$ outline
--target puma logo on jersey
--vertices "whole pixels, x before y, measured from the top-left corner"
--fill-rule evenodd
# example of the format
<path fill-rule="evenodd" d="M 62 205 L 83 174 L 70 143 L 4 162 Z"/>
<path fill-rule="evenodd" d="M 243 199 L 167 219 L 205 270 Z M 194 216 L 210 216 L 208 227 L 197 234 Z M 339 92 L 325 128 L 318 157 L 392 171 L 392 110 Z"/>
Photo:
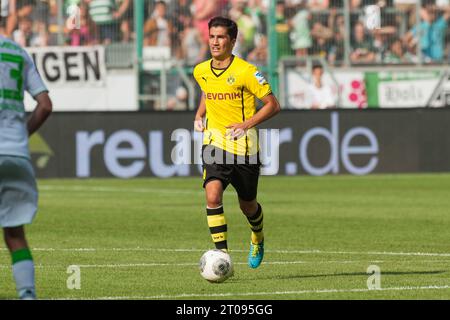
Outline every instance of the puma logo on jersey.
<path fill-rule="evenodd" d="M 241 99 L 241 97 L 242 97 L 240 92 L 237 92 L 233 93 L 208 93 L 206 94 L 206 98 L 209 100 L 230 100 Z"/>

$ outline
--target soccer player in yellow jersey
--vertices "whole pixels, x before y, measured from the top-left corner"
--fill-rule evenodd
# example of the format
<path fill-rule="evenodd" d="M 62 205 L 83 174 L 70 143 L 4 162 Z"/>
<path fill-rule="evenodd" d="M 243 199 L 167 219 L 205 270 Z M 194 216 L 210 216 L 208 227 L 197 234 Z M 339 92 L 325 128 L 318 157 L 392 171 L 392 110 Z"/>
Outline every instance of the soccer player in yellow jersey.
<path fill-rule="evenodd" d="M 252 231 L 250 251 L 248 261 L 249 267 L 256 268 L 261 264 L 264 253 L 263 214 L 261 206 L 257 201 L 257 189 L 260 167 L 258 143 L 256 126 L 279 112 L 280 108 L 278 101 L 272 93 L 270 85 L 256 67 L 233 55 L 232 51 L 236 41 L 238 30 L 236 23 L 228 18 L 216 17 L 209 21 L 209 45 L 212 58 L 196 66 L 194 70 L 194 76 L 202 91 L 202 97 L 194 122 L 195 131 L 202 131 L 204 136 L 202 157 L 203 165 L 203 186 L 206 192 L 207 212 L 207 220 L 211 235 L 217 249 L 227 251 L 227 226 L 222 201 L 224 189 L 231 183 L 236 190 L 241 210 L 248 220 Z M 257 113 L 255 97 L 263 102 L 262 108 Z"/>

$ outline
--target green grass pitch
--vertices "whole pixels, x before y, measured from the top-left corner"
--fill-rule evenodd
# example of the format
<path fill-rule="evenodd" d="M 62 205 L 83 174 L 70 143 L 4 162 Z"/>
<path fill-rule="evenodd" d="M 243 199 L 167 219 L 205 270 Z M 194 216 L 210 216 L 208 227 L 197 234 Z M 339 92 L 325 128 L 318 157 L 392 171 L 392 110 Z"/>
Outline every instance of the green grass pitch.
<path fill-rule="evenodd" d="M 261 177 L 258 198 L 265 212 L 266 255 L 263 264 L 256 270 L 248 268 L 246 261 L 250 238 L 250 230 L 244 217 L 239 211 L 236 194 L 231 186 L 225 193 L 224 206 L 227 219 L 229 244 L 235 268 L 235 276 L 222 284 L 211 284 L 201 278 L 198 268 L 198 261 L 204 251 L 213 247 L 207 226 L 203 191 L 200 178 L 118 180 L 114 179 L 68 180 L 40 180 L 40 210 L 33 224 L 27 227 L 27 233 L 36 265 L 36 279 L 39 299 L 339 299 L 450 299 L 450 174 L 426 174 L 418 175 L 329 176 L 323 177 Z M 0 299 L 16 298 L 11 272 L 9 255 L 2 244 L 0 251 Z M 81 289 L 69 290 L 67 285 L 69 265 L 80 266 Z M 369 290 L 367 268 L 373 264 L 380 268 L 381 290 Z"/>

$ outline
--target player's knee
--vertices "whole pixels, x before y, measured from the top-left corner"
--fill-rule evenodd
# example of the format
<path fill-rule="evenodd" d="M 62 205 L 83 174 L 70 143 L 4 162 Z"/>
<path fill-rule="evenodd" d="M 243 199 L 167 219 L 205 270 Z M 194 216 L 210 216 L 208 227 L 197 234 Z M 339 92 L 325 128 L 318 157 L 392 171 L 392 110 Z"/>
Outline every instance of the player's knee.
<path fill-rule="evenodd" d="M 4 239 L 6 244 L 10 251 L 14 251 L 23 248 L 27 247 L 27 243 L 23 227 L 16 227 L 12 228 L 4 228 Z"/>
<path fill-rule="evenodd" d="M 21 227 L 10 227 L 4 228 L 4 235 L 5 239 L 14 239 L 18 240 L 25 239 L 24 229 L 23 226 L 19 226 Z"/>
<path fill-rule="evenodd" d="M 221 206 L 222 206 L 222 201 L 221 197 L 217 196 L 211 196 L 207 197 L 207 204 L 208 208 L 217 208 Z"/>
<path fill-rule="evenodd" d="M 222 196 L 220 192 L 208 192 L 206 196 L 207 204 L 209 208 L 216 208 L 221 206 L 222 204 Z"/>
<path fill-rule="evenodd" d="M 217 186 L 213 183 L 209 183 L 207 187 L 206 192 L 206 196 L 207 206 L 210 208 L 216 208 L 221 206 L 222 204 L 222 198 L 223 192 L 221 186 Z"/>

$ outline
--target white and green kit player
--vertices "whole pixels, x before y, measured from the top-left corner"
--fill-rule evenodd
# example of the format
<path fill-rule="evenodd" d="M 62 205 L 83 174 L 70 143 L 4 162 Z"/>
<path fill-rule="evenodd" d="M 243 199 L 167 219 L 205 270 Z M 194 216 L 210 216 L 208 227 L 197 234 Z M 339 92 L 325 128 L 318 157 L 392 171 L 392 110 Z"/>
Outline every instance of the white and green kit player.
<path fill-rule="evenodd" d="M 28 145 L 28 137 L 36 131 L 45 121 L 52 111 L 52 103 L 48 95 L 48 91 L 41 78 L 32 60 L 25 50 L 12 41 L 0 35 L 0 225 L 3 229 L 5 242 L 12 256 L 12 268 L 18 294 L 21 299 L 36 299 L 34 272 L 34 264 L 25 236 L 24 225 L 31 223 L 37 210 L 37 200 L 38 196 L 34 173 L 30 160 Z M 27 122 L 24 106 L 24 91 L 28 92 L 37 101 L 37 105 Z"/>

